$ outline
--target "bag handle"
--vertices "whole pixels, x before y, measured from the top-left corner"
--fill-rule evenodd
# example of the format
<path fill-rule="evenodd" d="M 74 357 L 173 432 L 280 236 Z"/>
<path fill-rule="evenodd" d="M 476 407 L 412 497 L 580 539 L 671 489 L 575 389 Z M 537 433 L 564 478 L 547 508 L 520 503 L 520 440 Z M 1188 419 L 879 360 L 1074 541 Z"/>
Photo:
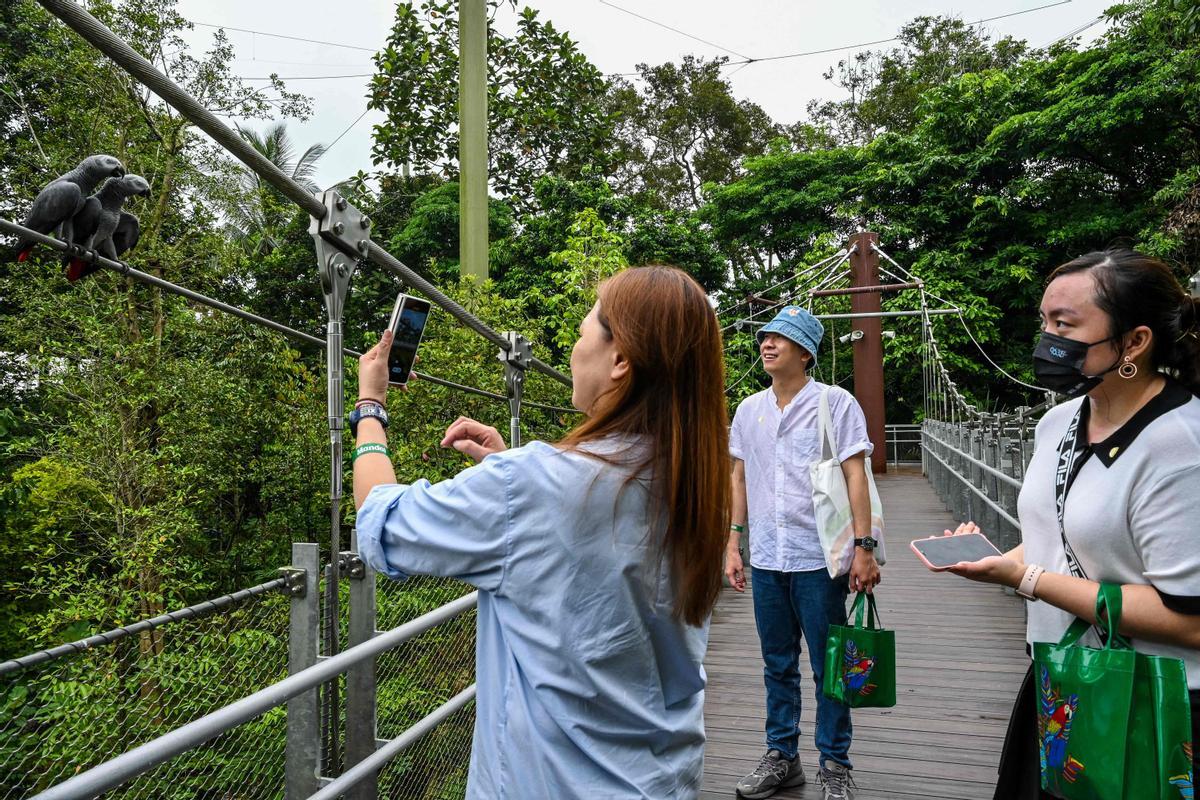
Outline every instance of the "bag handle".
<path fill-rule="evenodd" d="M 831 387 L 827 386 L 821 392 L 819 404 L 819 433 L 821 440 L 821 461 L 836 460 L 838 455 L 837 444 L 834 434 L 831 414 L 828 397 Z"/>
<path fill-rule="evenodd" d="M 1107 634 L 1105 649 L 1132 649 L 1130 642 L 1123 636 L 1119 632 L 1123 606 L 1123 593 L 1121 584 L 1107 583 L 1101 583 L 1097 598 L 1096 615 L 1099 624 L 1101 617 L 1101 598 L 1107 612 L 1102 623 L 1105 627 Z"/>
<path fill-rule="evenodd" d="M 882 622 L 879 616 L 874 595 L 861 591 L 857 593 L 851 609 L 851 614 L 854 618 L 854 628 L 864 628 L 863 622 L 864 606 L 866 611 L 867 619 L 866 629 L 882 629 Z"/>
<path fill-rule="evenodd" d="M 1105 635 L 1104 649 L 1132 649 L 1130 642 L 1118 633 L 1122 614 L 1123 596 L 1121 584 L 1101 583 L 1096 599 L 1095 611 L 1096 619 L 1095 627 L 1099 628 Z M 1086 632 L 1093 627 L 1093 623 L 1077 617 L 1060 639 L 1059 646 L 1074 646 Z"/>

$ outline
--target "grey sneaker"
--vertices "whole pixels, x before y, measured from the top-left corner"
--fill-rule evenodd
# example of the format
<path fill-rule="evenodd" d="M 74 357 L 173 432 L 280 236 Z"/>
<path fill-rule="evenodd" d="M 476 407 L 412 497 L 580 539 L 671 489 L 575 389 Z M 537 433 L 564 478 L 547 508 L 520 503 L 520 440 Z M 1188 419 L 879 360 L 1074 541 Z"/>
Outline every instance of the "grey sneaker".
<path fill-rule="evenodd" d="M 818 772 L 818 782 L 823 786 L 823 800 L 853 800 L 856 787 L 848 768 L 836 762 L 829 762 L 828 766 L 821 765 Z"/>
<path fill-rule="evenodd" d="M 738 782 L 736 788 L 737 796 L 749 800 L 758 800 L 769 797 L 781 788 L 797 786 L 805 783 L 805 776 L 798 756 L 792 760 L 785 759 L 780 751 L 772 749 L 763 756 L 755 770 Z"/>

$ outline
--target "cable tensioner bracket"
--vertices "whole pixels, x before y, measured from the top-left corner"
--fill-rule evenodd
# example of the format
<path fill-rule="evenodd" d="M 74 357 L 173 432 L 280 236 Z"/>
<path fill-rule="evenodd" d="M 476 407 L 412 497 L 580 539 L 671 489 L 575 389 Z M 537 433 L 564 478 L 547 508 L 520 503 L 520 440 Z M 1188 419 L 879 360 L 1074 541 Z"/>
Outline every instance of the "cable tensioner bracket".
<path fill-rule="evenodd" d="M 357 552 L 349 551 L 344 551 L 339 554 L 339 569 L 340 573 L 353 580 L 362 580 L 366 575 L 366 567 L 365 563 Z"/>
<path fill-rule="evenodd" d="M 312 217 L 309 231 L 314 240 L 323 295 L 329 317 L 340 322 L 345 298 L 350 280 L 355 270 L 357 260 L 366 256 L 369 251 L 371 220 L 332 189 L 321 195 L 327 213 L 321 218 Z"/>
<path fill-rule="evenodd" d="M 532 347 L 526 338 L 519 333 L 510 331 L 500 334 L 511 344 L 508 349 L 501 349 L 498 355 L 498 360 L 507 365 L 524 370 L 528 369 L 532 364 Z"/>
<path fill-rule="evenodd" d="M 287 566 L 279 569 L 280 575 L 285 581 L 283 585 L 280 589 L 284 594 L 294 598 L 303 598 L 306 596 L 307 578 L 307 570 L 302 568 Z"/>

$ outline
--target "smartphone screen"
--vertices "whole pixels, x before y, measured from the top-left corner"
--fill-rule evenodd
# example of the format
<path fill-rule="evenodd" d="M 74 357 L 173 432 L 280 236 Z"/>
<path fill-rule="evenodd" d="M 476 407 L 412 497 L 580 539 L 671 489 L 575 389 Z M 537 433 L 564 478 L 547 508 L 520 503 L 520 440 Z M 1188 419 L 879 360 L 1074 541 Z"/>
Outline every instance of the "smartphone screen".
<path fill-rule="evenodd" d="M 402 294 L 397 299 L 389 326 L 394 336 L 389 356 L 389 384 L 404 385 L 409 379 L 430 310 L 430 302 L 414 297 Z"/>
<path fill-rule="evenodd" d="M 931 566 L 938 569 L 948 567 L 961 562 L 977 561 L 990 556 L 1002 555 L 1000 551 L 981 534 L 977 533 L 964 534 L 923 539 L 911 542 L 911 547 Z"/>

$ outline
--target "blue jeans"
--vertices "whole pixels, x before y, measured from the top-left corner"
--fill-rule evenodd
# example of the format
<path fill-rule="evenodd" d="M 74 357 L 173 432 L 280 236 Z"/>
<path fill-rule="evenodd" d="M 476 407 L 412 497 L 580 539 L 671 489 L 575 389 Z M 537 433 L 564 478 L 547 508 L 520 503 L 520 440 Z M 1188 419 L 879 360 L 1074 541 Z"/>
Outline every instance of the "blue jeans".
<path fill-rule="evenodd" d="M 764 679 L 767 697 L 766 742 L 768 749 L 776 749 L 789 759 L 797 755 L 801 706 L 801 683 L 799 669 L 802 635 L 807 644 L 816 690 L 817 709 L 815 738 L 821 764 L 832 761 L 851 768 L 848 752 L 853 737 L 849 706 L 824 698 L 822 691 L 825 648 L 829 624 L 846 624 L 847 576 L 831 579 L 825 569 L 800 572 L 782 572 L 752 567 L 752 592 L 756 622 L 764 663 Z"/>

